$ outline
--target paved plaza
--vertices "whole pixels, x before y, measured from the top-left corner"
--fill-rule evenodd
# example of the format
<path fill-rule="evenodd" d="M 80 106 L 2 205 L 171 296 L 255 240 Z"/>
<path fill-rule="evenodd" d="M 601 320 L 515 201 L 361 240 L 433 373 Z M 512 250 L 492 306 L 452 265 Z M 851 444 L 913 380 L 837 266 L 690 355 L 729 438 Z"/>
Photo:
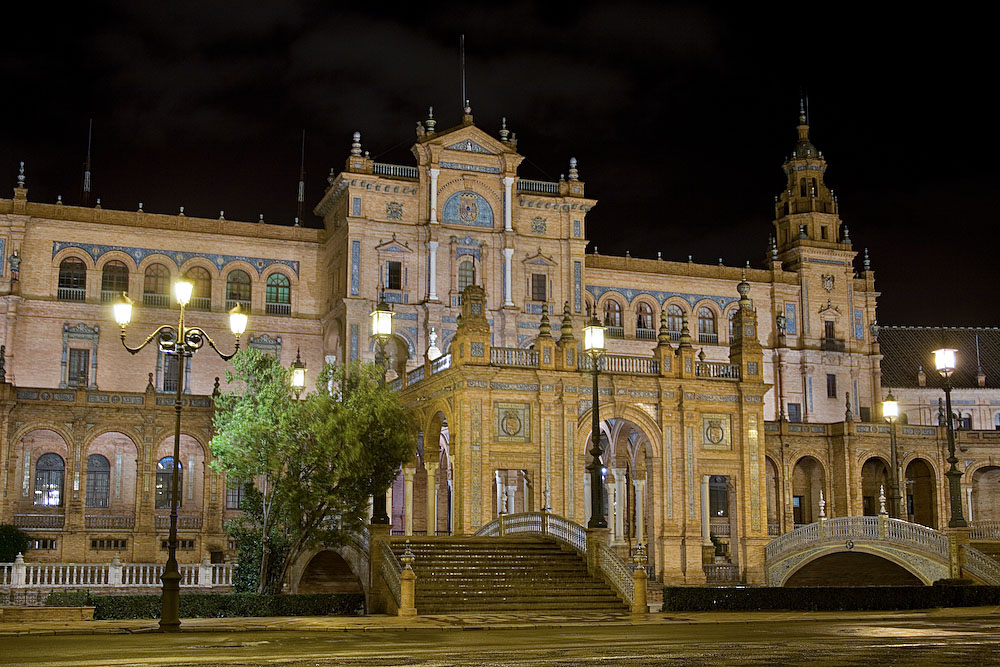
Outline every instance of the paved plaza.
<path fill-rule="evenodd" d="M 71 665 L 334 665 L 357 666 L 380 665 L 530 665 L 534 666 L 607 665 L 1000 665 L 1000 607 L 903 612 L 833 613 L 770 612 L 748 613 L 668 613 L 633 619 L 626 615 L 473 615 L 431 616 L 403 619 L 382 616 L 251 619 L 185 619 L 185 632 L 174 635 L 156 634 L 154 621 L 105 621 L 33 624 L 29 627 L 0 624 L 0 664 L 61 667 Z"/>

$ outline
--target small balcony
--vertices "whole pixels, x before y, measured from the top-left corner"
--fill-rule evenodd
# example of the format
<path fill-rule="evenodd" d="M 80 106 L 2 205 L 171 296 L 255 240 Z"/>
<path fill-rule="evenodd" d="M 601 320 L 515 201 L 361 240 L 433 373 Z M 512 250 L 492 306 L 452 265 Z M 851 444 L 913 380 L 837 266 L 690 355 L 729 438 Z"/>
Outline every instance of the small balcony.
<path fill-rule="evenodd" d="M 211 297 L 192 297 L 187 307 L 189 310 L 207 311 L 211 310 Z"/>
<path fill-rule="evenodd" d="M 290 304 L 286 303 L 265 303 L 265 312 L 270 315 L 285 316 L 290 316 L 291 312 Z"/>
<path fill-rule="evenodd" d="M 87 529 L 108 530 L 130 530 L 134 528 L 135 524 L 135 515 L 92 514 L 94 515 L 85 515 L 85 526 Z"/>
<path fill-rule="evenodd" d="M 177 526 L 178 530 L 200 530 L 202 527 L 203 519 L 202 515 L 179 515 Z M 168 530 L 170 525 L 170 519 L 169 515 L 156 515 L 154 525 L 156 530 Z"/>
<path fill-rule="evenodd" d="M 251 300 L 231 299 L 227 298 L 225 302 L 225 308 L 227 311 L 231 310 L 238 305 L 240 306 L 244 313 L 251 314 Z"/>
<path fill-rule="evenodd" d="M 706 344 L 718 344 L 719 340 L 717 333 L 699 333 L 698 338 L 699 343 Z"/>
<path fill-rule="evenodd" d="M 85 288 L 79 288 L 59 287 L 57 290 L 57 299 L 63 301 L 68 301 L 81 302 L 85 301 Z"/>
<path fill-rule="evenodd" d="M 624 338 L 624 329 L 622 326 L 618 326 L 609 325 L 607 328 L 607 337 L 612 338 L 620 339 Z"/>
<path fill-rule="evenodd" d="M 821 341 L 821 350 L 825 351 L 844 352 L 846 348 L 845 341 L 844 339 L 834 338 L 823 338 Z"/>
<path fill-rule="evenodd" d="M 102 289 L 101 294 L 101 303 L 112 303 L 122 294 L 122 290 L 106 290 Z"/>
<path fill-rule="evenodd" d="M 656 330 L 652 329 L 636 328 L 636 340 L 642 340 L 653 341 L 657 340 L 657 334 Z"/>
<path fill-rule="evenodd" d="M 158 308 L 168 308 L 170 304 L 170 299 L 169 294 L 147 293 L 143 293 L 143 305 Z"/>
<path fill-rule="evenodd" d="M 32 529 L 62 529 L 65 521 L 65 516 L 61 513 L 48 513 L 44 514 L 14 514 L 14 525 L 19 528 Z"/>

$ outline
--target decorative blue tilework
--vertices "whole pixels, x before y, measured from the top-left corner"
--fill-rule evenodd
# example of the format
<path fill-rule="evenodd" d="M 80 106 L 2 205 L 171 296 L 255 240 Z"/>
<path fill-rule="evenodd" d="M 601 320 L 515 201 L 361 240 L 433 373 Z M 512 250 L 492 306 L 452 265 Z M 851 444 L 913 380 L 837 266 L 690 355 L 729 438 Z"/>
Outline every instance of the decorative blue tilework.
<path fill-rule="evenodd" d="M 520 321 L 516 323 L 517 328 L 522 329 L 533 329 L 537 330 L 539 327 L 539 323 Z"/>
<path fill-rule="evenodd" d="M 442 329 L 440 333 L 440 343 L 439 348 L 444 352 L 448 350 L 449 345 L 451 341 L 456 332 L 455 330 Z"/>
<path fill-rule="evenodd" d="M 417 320 L 418 318 L 417 313 L 397 312 L 393 315 L 396 320 Z"/>
<path fill-rule="evenodd" d="M 542 304 L 536 303 L 528 303 L 525 307 L 526 312 L 532 314 L 542 314 Z"/>
<path fill-rule="evenodd" d="M 581 235 L 581 220 L 573 220 L 573 236 L 578 239 Z"/>
<path fill-rule="evenodd" d="M 456 258 L 467 255 L 475 257 L 477 259 L 481 259 L 481 249 L 477 247 L 473 248 L 465 247 L 457 247 L 455 252 Z"/>
<path fill-rule="evenodd" d="M 807 280 L 803 278 L 802 282 L 801 291 L 803 303 L 803 310 L 804 314 L 803 331 L 804 335 L 809 335 L 809 321 L 810 319 L 809 314 L 808 289 Z"/>
<path fill-rule="evenodd" d="M 399 292 L 394 292 L 386 291 L 383 293 L 383 297 L 386 303 L 400 303 L 398 304 L 408 303 L 408 294 L 403 293 Z"/>
<path fill-rule="evenodd" d="M 537 337 L 532 335 L 517 334 L 517 344 L 519 348 L 525 348 L 529 346 L 534 340 Z"/>
<path fill-rule="evenodd" d="M 701 300 L 709 300 L 719 305 L 723 309 L 727 306 L 738 301 L 739 296 L 718 296 L 689 293 L 682 293 L 652 290 L 634 289 L 629 288 L 623 289 L 602 286 L 588 285 L 587 289 L 597 300 L 604 294 L 610 292 L 621 295 L 629 303 L 639 296 L 644 295 L 654 298 L 662 305 L 671 297 L 679 297 L 689 303 L 692 307 Z"/>
<path fill-rule="evenodd" d="M 361 242 L 357 240 L 352 241 L 351 260 L 351 293 L 353 297 L 359 295 L 360 269 L 360 260 Z"/>
<path fill-rule="evenodd" d="M 863 340 L 864 336 L 863 311 L 862 309 L 854 309 L 854 335 L 857 340 Z"/>
<path fill-rule="evenodd" d="M 487 201 L 477 193 L 469 191 L 461 191 L 452 195 L 445 201 L 442 214 L 442 222 L 449 224 L 467 225 L 492 228 L 494 224 L 494 218 L 492 209 Z"/>
<path fill-rule="evenodd" d="M 442 317 L 442 322 L 445 323 L 449 323 L 453 324 L 457 323 L 457 317 L 453 316 L 446 315 Z"/>
<path fill-rule="evenodd" d="M 208 259 L 219 269 L 234 261 L 240 261 L 248 263 L 256 269 L 259 276 L 269 267 L 277 264 L 290 268 L 298 277 L 299 273 L 299 262 L 291 260 L 263 258 L 207 253 L 198 253 L 113 245 L 90 244 L 75 242 L 54 241 L 52 253 L 53 258 L 61 251 L 69 248 L 73 248 L 89 254 L 95 262 L 104 254 L 110 251 L 118 251 L 129 255 L 137 264 L 152 255 L 161 255 L 172 259 L 178 267 L 182 265 L 190 259 L 196 257 Z"/>
<path fill-rule="evenodd" d="M 856 379 L 853 381 L 854 397 L 854 408 L 855 414 L 860 414 L 860 401 L 858 391 L 858 383 Z"/>
<path fill-rule="evenodd" d="M 582 263 L 579 261 L 574 261 L 574 313 L 581 313 L 582 303 L 582 293 L 581 289 L 582 275 Z"/>
<path fill-rule="evenodd" d="M 4 271 L 4 268 L 8 261 L 5 250 L 5 238 L 0 238 L 0 275 L 3 275 Z"/>
<path fill-rule="evenodd" d="M 843 266 L 844 262 L 837 260 L 833 260 L 818 258 L 807 258 L 807 261 L 811 263 L 819 263 L 823 264 Z"/>
<path fill-rule="evenodd" d="M 811 414 L 814 410 L 813 393 L 813 387 L 812 378 L 811 376 L 807 378 L 808 396 L 808 410 Z"/>
<path fill-rule="evenodd" d="M 794 303 L 785 303 L 786 333 L 790 335 L 797 335 L 796 306 Z"/>
<path fill-rule="evenodd" d="M 357 360 L 359 356 L 359 324 L 350 324 L 349 351 L 350 360 Z"/>
<path fill-rule="evenodd" d="M 473 165 L 443 161 L 440 164 L 442 168 L 454 169 L 458 170 L 485 173 L 497 174 L 501 172 L 497 167 Z"/>
<path fill-rule="evenodd" d="M 359 216 L 362 214 L 361 209 L 361 197 L 354 197 L 352 200 L 352 216 Z"/>

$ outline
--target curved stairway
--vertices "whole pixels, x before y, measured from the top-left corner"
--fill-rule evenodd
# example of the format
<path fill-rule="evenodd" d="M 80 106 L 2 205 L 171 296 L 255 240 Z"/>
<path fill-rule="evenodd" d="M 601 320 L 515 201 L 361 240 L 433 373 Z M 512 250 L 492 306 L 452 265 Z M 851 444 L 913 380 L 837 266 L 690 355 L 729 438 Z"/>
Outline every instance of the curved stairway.
<path fill-rule="evenodd" d="M 575 551 L 548 539 L 537 537 L 476 537 L 423 539 L 411 537 L 409 544 L 415 558 L 412 568 L 416 576 L 415 605 L 419 614 L 466 612 L 627 612 L 628 608 L 606 583 L 589 575 L 584 557 Z M 397 557 L 403 556 L 406 542 L 392 541 L 391 548 Z"/>

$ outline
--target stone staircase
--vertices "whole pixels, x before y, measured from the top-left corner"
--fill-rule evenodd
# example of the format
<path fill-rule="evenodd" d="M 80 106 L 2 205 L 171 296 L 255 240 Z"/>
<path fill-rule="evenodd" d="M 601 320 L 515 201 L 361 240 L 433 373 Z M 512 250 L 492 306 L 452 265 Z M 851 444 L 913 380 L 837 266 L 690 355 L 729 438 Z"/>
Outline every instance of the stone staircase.
<path fill-rule="evenodd" d="M 453 613 L 564 612 L 627 612 L 628 608 L 606 583 L 588 575 L 585 559 L 576 552 L 551 540 L 535 537 L 477 537 L 424 539 L 417 537 L 410 540 L 410 548 L 415 557 L 412 568 L 416 576 L 415 605 L 419 614 Z M 407 546 L 404 542 L 393 541 L 392 550 L 399 558 Z"/>
<path fill-rule="evenodd" d="M 971 546 L 997 561 L 1000 562 L 1000 542 L 992 541 L 971 541 Z"/>

